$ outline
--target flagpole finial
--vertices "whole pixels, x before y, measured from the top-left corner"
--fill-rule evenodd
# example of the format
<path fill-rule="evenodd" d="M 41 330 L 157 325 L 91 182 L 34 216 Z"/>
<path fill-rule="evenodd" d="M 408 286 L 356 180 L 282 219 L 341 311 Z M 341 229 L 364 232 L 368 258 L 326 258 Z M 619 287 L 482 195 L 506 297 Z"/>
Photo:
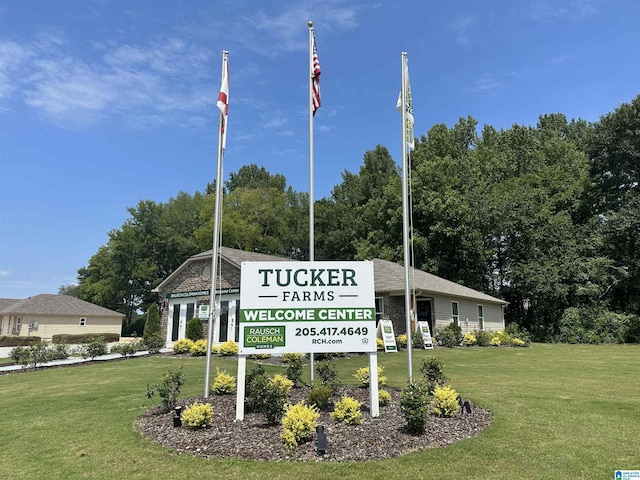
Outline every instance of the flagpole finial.
<path fill-rule="evenodd" d="M 313 27 L 313 23 L 312 21 L 308 21 L 308 25 L 310 28 Z"/>

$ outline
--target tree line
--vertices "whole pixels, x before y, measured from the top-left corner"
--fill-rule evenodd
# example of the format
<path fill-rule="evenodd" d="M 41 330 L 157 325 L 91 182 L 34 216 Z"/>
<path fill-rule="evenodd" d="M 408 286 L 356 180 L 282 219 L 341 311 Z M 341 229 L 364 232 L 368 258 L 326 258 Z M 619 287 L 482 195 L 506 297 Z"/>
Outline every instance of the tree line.
<path fill-rule="evenodd" d="M 486 125 L 479 131 L 475 118 L 461 118 L 452 128 L 438 123 L 418 139 L 411 155 L 413 266 L 508 301 L 504 318 L 528 330 L 538 340 L 579 342 L 640 341 L 640 95 L 592 123 L 581 120 L 568 121 L 564 114 L 541 115 L 536 126 L 515 125 L 502 131 Z M 59 290 L 125 314 L 127 325 L 157 300 L 151 290 L 191 255 L 211 249 L 215 186 L 209 183 L 203 192 L 180 192 L 165 203 L 143 200 L 128 209 L 129 216 L 120 228 L 109 231 L 108 240 L 78 272 L 78 286 L 62 286 Z M 365 153 L 358 174 L 344 170 L 341 183 L 315 204 L 316 260 L 358 260 L 376 257 L 402 263 L 402 223 L 401 171 L 386 147 L 379 145 Z M 273 174 L 252 163 L 231 174 L 224 184 L 222 242 L 225 246 L 304 260 L 308 258 L 308 193 L 292 190 L 282 174 Z"/>

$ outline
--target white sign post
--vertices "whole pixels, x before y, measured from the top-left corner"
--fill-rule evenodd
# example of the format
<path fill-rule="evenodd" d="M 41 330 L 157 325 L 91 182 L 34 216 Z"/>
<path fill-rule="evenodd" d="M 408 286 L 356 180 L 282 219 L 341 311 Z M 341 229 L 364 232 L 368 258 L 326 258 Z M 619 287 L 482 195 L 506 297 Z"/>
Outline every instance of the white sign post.
<path fill-rule="evenodd" d="M 417 324 L 417 330 L 419 334 L 421 334 L 425 350 L 426 349 L 434 349 L 431 336 L 428 322 L 424 321 L 418 321 Z"/>
<path fill-rule="evenodd" d="M 375 297 L 373 267 L 373 262 L 243 262 L 241 267 L 239 356 L 260 353 L 278 354 L 287 353 L 317 353 L 350 352 L 376 353 Z M 238 383 L 244 383 L 239 374 Z"/>
<path fill-rule="evenodd" d="M 397 346 L 394 332 L 393 327 L 391 320 L 383 320 L 385 319 L 379 321 L 378 325 L 377 336 L 383 340 L 384 345 L 385 353 L 392 352 L 397 352 Z"/>

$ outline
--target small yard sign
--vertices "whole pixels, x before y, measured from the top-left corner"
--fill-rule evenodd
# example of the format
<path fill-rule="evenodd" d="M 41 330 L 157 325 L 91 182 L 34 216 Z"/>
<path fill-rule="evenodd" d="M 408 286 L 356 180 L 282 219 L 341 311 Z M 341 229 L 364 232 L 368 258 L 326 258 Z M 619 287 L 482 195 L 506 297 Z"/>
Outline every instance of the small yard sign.
<path fill-rule="evenodd" d="M 243 262 L 241 267 L 240 310 L 240 354 L 268 353 L 376 352 L 375 301 L 373 267 L 373 262 Z"/>
<path fill-rule="evenodd" d="M 378 337 L 382 339 L 384 344 L 385 353 L 390 352 L 397 352 L 397 347 L 393 327 L 391 320 L 386 320 L 384 319 L 379 321 L 378 326 Z"/>
<path fill-rule="evenodd" d="M 433 345 L 428 322 L 422 321 L 417 322 L 417 328 L 418 332 L 422 337 L 423 343 L 425 349 L 433 349 Z"/>

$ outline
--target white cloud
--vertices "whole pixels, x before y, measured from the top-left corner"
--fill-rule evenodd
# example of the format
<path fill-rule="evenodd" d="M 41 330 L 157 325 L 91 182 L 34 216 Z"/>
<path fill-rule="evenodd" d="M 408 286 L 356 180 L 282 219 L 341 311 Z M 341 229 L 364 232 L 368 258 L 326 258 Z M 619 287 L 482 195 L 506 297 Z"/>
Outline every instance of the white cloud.
<path fill-rule="evenodd" d="M 482 93 L 502 87 L 504 83 L 492 77 L 493 76 L 486 75 L 477 80 L 468 90 L 473 93 Z"/>
<path fill-rule="evenodd" d="M 0 277 L 4 277 L 9 276 L 11 272 L 7 270 L 1 269 L 0 270 Z"/>
<path fill-rule="evenodd" d="M 456 19 L 451 26 L 455 36 L 455 41 L 460 45 L 465 47 L 470 45 L 469 32 L 470 27 L 475 23 L 475 18 L 468 16 L 462 17 Z"/>
<path fill-rule="evenodd" d="M 537 0 L 529 4 L 524 13 L 532 20 L 545 22 L 561 20 L 580 21 L 599 13 L 598 6 L 603 0 Z"/>

